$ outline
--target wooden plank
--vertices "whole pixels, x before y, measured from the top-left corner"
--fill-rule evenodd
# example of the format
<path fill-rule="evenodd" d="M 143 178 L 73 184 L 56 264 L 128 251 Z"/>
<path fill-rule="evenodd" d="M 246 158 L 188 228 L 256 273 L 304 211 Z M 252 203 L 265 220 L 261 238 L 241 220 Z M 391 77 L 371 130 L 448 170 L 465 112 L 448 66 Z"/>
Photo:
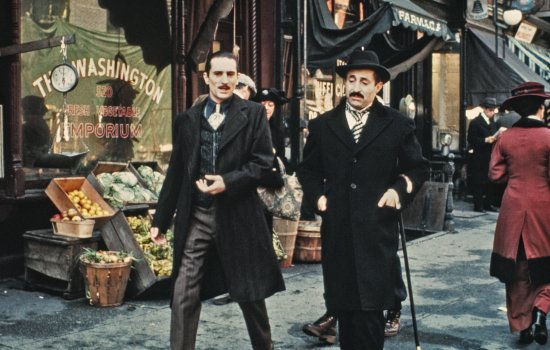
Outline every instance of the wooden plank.
<path fill-rule="evenodd" d="M 128 292 L 130 296 L 135 296 L 140 294 L 157 282 L 157 278 L 146 260 L 140 247 L 134 237 L 133 232 L 126 219 L 122 211 L 120 211 L 100 228 L 105 242 L 109 250 L 122 250 L 129 253 L 131 252 L 137 260 L 134 263 L 128 287 Z"/>
<path fill-rule="evenodd" d="M 39 40 L 21 44 L 16 44 L 7 46 L 0 49 L 0 57 L 18 54 L 43 49 L 56 47 L 61 45 L 62 36 Z M 76 41 L 75 36 L 73 33 L 72 35 L 64 37 L 66 46 L 68 44 L 74 44 Z"/>

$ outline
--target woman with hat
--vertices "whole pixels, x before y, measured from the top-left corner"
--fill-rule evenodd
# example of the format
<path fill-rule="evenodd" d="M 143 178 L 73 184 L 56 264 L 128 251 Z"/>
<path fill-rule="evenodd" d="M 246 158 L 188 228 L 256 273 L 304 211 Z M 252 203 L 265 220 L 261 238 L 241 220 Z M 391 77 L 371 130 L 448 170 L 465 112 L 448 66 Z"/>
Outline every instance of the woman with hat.
<path fill-rule="evenodd" d="M 522 118 L 500 136 L 493 149 L 490 163 L 489 176 L 493 182 L 507 183 L 496 228 L 490 270 L 491 275 L 500 279 L 506 287 L 507 314 L 511 331 L 520 333 L 520 343 L 530 343 L 534 340 L 541 345 L 547 343 L 546 315 L 550 309 L 550 217 L 547 212 L 550 207 L 550 131 L 543 122 L 545 110 L 544 103 L 550 96 L 539 83 L 528 82 L 518 86 L 512 90 L 512 96 L 503 103 L 504 108 L 518 113 Z"/>
<path fill-rule="evenodd" d="M 286 163 L 285 152 L 285 142 L 284 121 L 281 112 L 281 107 L 289 101 L 285 96 L 283 91 L 275 88 L 261 88 L 252 100 L 263 104 L 266 110 L 266 115 L 268 119 L 271 133 L 272 141 L 277 156 Z"/>

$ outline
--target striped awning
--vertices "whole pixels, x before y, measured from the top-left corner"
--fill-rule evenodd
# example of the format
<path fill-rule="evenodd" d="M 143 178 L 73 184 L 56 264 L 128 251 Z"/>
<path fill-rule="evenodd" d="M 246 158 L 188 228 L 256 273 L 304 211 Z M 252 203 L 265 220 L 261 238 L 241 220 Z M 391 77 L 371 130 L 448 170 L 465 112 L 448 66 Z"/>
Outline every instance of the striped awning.
<path fill-rule="evenodd" d="M 520 41 L 510 36 L 506 36 L 506 43 L 509 49 L 513 51 L 515 55 L 533 71 L 538 75 L 548 82 L 550 82 L 550 51 L 546 48 L 536 45 Z"/>

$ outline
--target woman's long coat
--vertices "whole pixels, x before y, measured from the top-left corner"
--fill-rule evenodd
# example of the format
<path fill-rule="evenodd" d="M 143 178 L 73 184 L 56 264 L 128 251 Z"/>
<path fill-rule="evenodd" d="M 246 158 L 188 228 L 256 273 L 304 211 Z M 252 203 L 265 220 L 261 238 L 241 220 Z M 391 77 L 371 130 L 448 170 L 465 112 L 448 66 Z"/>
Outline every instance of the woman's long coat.
<path fill-rule="evenodd" d="M 414 121 L 375 100 L 359 142 L 355 143 L 345 117 L 345 98 L 336 108 L 313 120 L 309 125 L 309 134 L 304 150 L 304 159 L 298 170 L 298 175 L 306 196 L 315 204 L 321 195 L 327 196 L 327 211 L 322 214 L 323 221 L 321 229 L 322 245 L 322 260 L 327 307 L 330 311 L 388 309 L 394 307 L 394 297 L 396 262 L 396 255 L 398 247 L 398 211 L 392 208 L 378 208 L 377 203 L 387 189 L 392 188 L 396 190 L 404 207 L 408 204 L 427 177 L 428 163 L 422 156 L 421 148 L 415 137 Z M 406 182 L 400 174 L 408 176 L 413 185 L 413 193 L 407 193 Z"/>
<path fill-rule="evenodd" d="M 284 284 L 279 266 L 273 249 L 271 233 L 267 227 L 262 203 L 257 194 L 256 189 L 260 179 L 272 169 L 273 154 L 265 110 L 261 105 L 234 96 L 228 111 L 216 161 L 216 174 L 222 175 L 226 188 L 225 192 L 215 196 L 217 234 L 216 242 L 209 257 L 200 295 L 205 299 L 228 291 L 234 300 L 240 302 L 260 300 L 284 289 Z M 175 281 L 180 266 L 184 244 L 187 238 L 193 204 L 192 199 L 199 173 L 200 123 L 205 101 L 180 115 L 175 120 L 173 134 L 173 150 L 166 177 L 159 199 L 153 224 L 163 233 L 168 227 L 176 210 L 174 240 L 174 260 L 172 281 Z"/>
<path fill-rule="evenodd" d="M 514 270 L 520 239 L 523 240 L 529 268 L 530 279 L 537 285 L 550 282 L 550 130 L 540 121 L 524 118 L 519 121 L 511 128 L 504 132 L 496 143 L 492 153 L 489 176 L 492 181 L 499 182 L 507 182 L 497 222 L 490 271 L 492 276 L 498 277 L 501 281 L 507 283 L 513 281 Z"/>

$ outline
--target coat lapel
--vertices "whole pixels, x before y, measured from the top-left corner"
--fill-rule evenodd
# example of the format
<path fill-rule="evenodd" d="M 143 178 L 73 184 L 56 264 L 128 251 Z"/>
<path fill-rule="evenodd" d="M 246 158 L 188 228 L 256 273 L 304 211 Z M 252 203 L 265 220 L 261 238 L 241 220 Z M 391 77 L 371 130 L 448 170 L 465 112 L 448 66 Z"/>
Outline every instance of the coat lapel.
<path fill-rule="evenodd" d="M 199 104 L 198 108 L 190 108 L 184 115 L 183 125 L 182 130 L 182 136 L 184 160 L 187 164 L 188 171 L 190 176 L 194 173 L 194 169 L 198 164 L 198 159 L 200 143 L 200 125 L 205 102 Z"/>
<path fill-rule="evenodd" d="M 243 103 L 242 99 L 237 96 L 234 96 L 234 99 L 229 109 L 228 113 L 226 117 L 225 124 L 220 143 L 219 151 L 221 151 L 238 133 L 247 123 L 248 119 L 245 113 L 246 107 L 245 103 Z"/>
<path fill-rule="evenodd" d="M 329 127 L 346 147 L 353 151 L 356 145 L 354 141 L 345 116 L 345 102 L 343 98 L 342 102 L 336 108 L 330 119 L 328 120 L 327 124 Z"/>
<path fill-rule="evenodd" d="M 388 114 L 384 111 L 383 107 L 376 99 L 372 106 L 365 126 L 356 148 L 354 150 L 355 154 L 359 152 L 373 141 L 392 121 Z"/>

